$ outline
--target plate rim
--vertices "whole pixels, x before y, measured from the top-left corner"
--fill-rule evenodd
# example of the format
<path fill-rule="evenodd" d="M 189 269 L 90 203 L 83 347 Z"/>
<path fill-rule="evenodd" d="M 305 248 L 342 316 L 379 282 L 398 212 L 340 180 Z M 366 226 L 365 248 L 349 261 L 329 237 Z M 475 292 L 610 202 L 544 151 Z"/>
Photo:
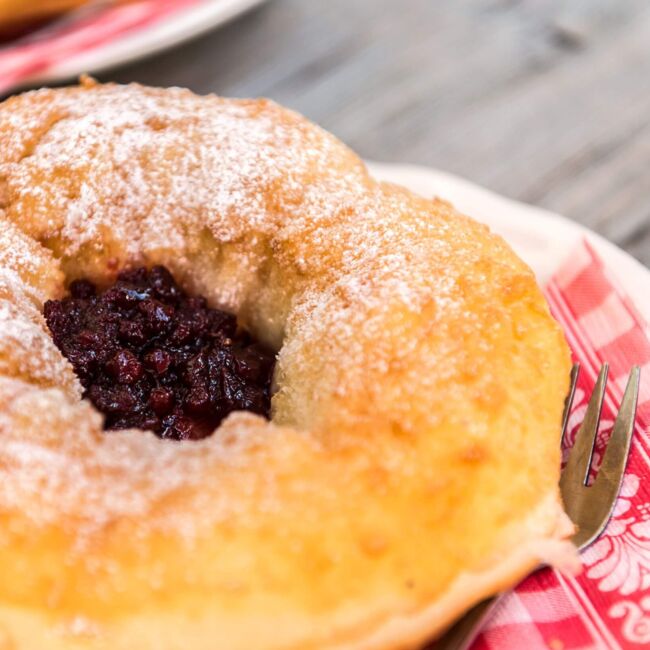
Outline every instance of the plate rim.
<path fill-rule="evenodd" d="M 558 244 L 561 250 L 553 259 L 553 249 L 546 246 L 543 252 L 555 269 L 559 267 L 578 240 L 585 238 L 592 244 L 607 266 L 610 273 L 629 296 L 646 321 L 650 324 L 650 299 L 647 295 L 647 287 L 650 283 L 650 270 L 639 261 L 607 239 L 583 225 L 559 214 L 509 198 L 456 175 L 421 165 L 389 163 L 366 161 L 370 172 L 378 179 L 402 185 L 417 193 L 429 197 L 438 196 L 456 205 L 460 210 L 485 223 L 494 231 L 502 236 L 533 269 L 541 283 L 545 283 L 550 275 L 538 269 L 522 242 L 531 241 L 530 233 L 541 242 Z M 520 241 L 513 241 L 513 234 L 521 233 Z"/>

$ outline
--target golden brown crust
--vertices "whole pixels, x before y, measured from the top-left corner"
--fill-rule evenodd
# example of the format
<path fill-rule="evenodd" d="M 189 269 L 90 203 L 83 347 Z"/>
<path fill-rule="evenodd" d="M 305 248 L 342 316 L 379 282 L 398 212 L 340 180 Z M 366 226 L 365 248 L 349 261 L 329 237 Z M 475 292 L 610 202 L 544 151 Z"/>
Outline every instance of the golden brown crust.
<path fill-rule="evenodd" d="M 139 431 L 103 435 L 99 416 L 78 399 L 74 382 L 61 391 L 60 357 L 53 347 L 43 351 L 35 368 L 7 349 L 0 384 L 0 576 L 0 633 L 12 637 L 17 647 L 62 648 L 212 648 L 217 637 L 226 648 L 413 648 L 476 600 L 517 580 L 535 564 L 546 546 L 560 550 L 568 531 L 558 496 L 559 457 L 558 430 L 569 367 L 568 350 L 529 269 L 488 229 L 455 212 L 448 204 L 421 199 L 400 188 L 372 181 L 360 160 L 339 142 L 302 118 L 267 101 L 202 98 L 182 90 L 90 85 L 86 87 L 26 94 L 0 105 L 0 220 L 11 228 L 6 250 L 24 244 L 48 269 L 43 286 L 0 250 L 0 271 L 20 275 L 18 292 L 29 293 L 33 312 L 17 297 L 0 332 L 30 319 L 44 297 L 63 291 L 62 269 L 67 279 L 86 275 L 107 284 L 122 265 L 166 263 L 188 287 L 205 293 L 213 303 L 238 313 L 246 326 L 279 350 L 272 423 L 244 413 L 231 416 L 213 437 L 198 443 L 171 444 Z M 29 564 L 29 580 L 18 573 Z"/>

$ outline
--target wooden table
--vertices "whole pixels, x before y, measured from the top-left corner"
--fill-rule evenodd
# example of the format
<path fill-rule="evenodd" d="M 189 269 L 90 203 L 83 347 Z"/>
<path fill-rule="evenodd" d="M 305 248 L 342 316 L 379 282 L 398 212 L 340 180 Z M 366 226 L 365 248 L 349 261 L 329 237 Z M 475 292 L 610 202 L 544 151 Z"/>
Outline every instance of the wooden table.
<path fill-rule="evenodd" d="M 650 266 L 650 4 L 645 0 L 400 0 L 275 0 L 190 44 L 138 63 L 100 76 L 103 80 L 136 81 L 150 84 L 187 86 L 199 92 L 239 96 L 268 96 L 301 112 L 342 138 L 365 158 L 384 161 L 419 163 L 454 172 L 509 196 L 554 210 L 597 230 Z"/>

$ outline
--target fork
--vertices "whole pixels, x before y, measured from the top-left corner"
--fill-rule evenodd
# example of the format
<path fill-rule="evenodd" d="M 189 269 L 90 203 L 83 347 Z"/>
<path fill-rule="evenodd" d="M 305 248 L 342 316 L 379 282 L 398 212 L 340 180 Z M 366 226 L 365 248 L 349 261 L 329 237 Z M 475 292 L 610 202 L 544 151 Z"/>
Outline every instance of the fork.
<path fill-rule="evenodd" d="M 633 433 L 641 371 L 637 365 L 632 369 L 599 471 L 592 484 L 588 483 L 594 447 L 598 430 L 607 381 L 608 365 L 604 364 L 600 370 L 596 384 L 589 401 L 583 422 L 580 426 L 560 479 L 560 488 L 566 512 L 577 527 L 577 531 L 571 539 L 580 551 L 597 539 L 604 529 L 611 516 L 622 482 Z M 478 634 L 502 596 L 498 595 L 481 602 L 472 608 L 441 637 L 430 646 L 428 650 L 467 650 Z M 572 368 L 570 391 L 566 399 L 562 422 L 561 443 L 564 438 L 575 393 L 580 367 L 578 363 Z"/>

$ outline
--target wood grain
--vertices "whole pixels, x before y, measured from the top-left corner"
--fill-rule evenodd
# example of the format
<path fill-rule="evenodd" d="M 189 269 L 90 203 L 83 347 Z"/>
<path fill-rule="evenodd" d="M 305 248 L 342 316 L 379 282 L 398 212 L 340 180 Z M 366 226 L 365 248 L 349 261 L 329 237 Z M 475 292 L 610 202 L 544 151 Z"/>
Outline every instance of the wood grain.
<path fill-rule="evenodd" d="M 524 0 L 354 0 L 276 0 L 189 44 L 137 64 L 102 75 L 102 79 L 188 86 L 197 91 L 239 96 L 267 95 L 304 113 L 340 137 L 367 158 L 386 161 L 420 163 L 452 171 L 509 196 L 550 208 L 597 230 L 650 266 L 650 6 L 646 0 L 588 0 L 571 2 Z"/>

